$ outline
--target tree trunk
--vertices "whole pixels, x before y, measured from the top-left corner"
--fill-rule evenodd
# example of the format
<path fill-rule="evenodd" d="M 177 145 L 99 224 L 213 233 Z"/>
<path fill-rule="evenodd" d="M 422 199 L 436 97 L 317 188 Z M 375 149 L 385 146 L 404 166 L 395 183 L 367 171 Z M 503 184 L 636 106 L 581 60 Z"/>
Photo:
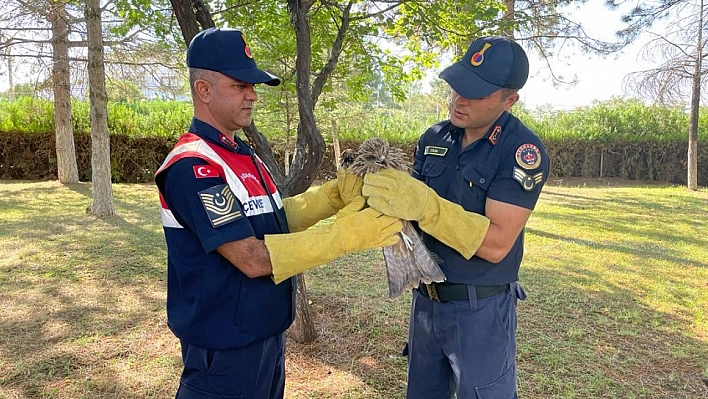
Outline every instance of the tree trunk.
<path fill-rule="evenodd" d="M 9 47 L 7 50 L 7 54 L 8 76 L 8 81 L 9 87 L 8 91 L 9 97 L 9 101 L 12 102 L 15 100 L 14 90 L 13 73 L 12 57 L 10 54 L 11 49 Z"/>
<path fill-rule="evenodd" d="M 338 170 L 341 164 L 341 153 L 340 144 L 338 136 L 338 129 L 336 121 L 333 117 L 331 121 L 332 131 L 332 138 L 334 157 L 336 168 Z"/>
<path fill-rule="evenodd" d="M 52 28 L 52 45 L 53 55 L 52 76 L 54 99 L 54 115 L 57 161 L 57 170 L 59 182 L 64 183 L 78 183 L 79 179 L 71 119 L 71 104 L 68 45 L 69 37 L 68 23 L 65 5 L 62 1 L 48 3 L 51 7 L 48 18 Z"/>
<path fill-rule="evenodd" d="M 504 2 L 506 9 L 504 12 L 502 30 L 501 34 L 505 37 L 512 39 L 514 38 L 514 34 L 515 6 L 516 0 L 504 0 Z"/>
<path fill-rule="evenodd" d="M 316 126 L 314 116 L 314 107 L 315 103 L 309 91 L 310 61 L 311 57 L 309 25 L 306 18 L 312 1 L 288 0 L 298 40 L 298 58 L 297 62 L 299 111 L 302 124 L 298 125 L 295 156 L 288 175 L 284 175 L 266 137 L 257 129 L 254 121 L 243 130 L 257 154 L 268 167 L 281 192 L 286 196 L 302 193 L 309 188 L 324 156 L 325 146 L 324 140 Z M 215 26 L 209 13 L 200 1 L 194 2 L 187 0 L 170 0 L 187 45 L 199 31 L 199 25 L 204 29 Z M 298 277 L 297 290 L 296 318 L 291 330 L 294 339 L 298 342 L 310 342 L 316 339 L 316 333 L 309 309 L 309 302 L 304 277 L 301 273 Z"/>
<path fill-rule="evenodd" d="M 92 213 L 98 216 L 107 216 L 115 214 L 111 183 L 110 138 L 107 121 L 107 97 L 105 87 L 105 72 L 103 52 L 103 39 L 101 13 L 99 0 L 86 0 L 85 13 L 87 27 L 88 49 L 88 66 L 92 155 L 91 159 L 92 171 L 93 198 Z"/>
<path fill-rule="evenodd" d="M 216 27 L 208 11 L 201 0 L 190 1 L 180 0 L 170 0 L 171 5 L 180 26 L 186 45 L 188 45 L 196 34 L 201 30 Z"/>
<path fill-rule="evenodd" d="M 317 333 L 310 309 L 306 284 L 305 279 L 303 274 L 298 274 L 297 279 L 296 312 L 296 316 L 294 321 L 289 330 L 293 339 L 299 343 L 309 343 L 315 341 L 317 338 Z"/>
<path fill-rule="evenodd" d="M 324 156 L 325 146 L 324 140 L 317 127 L 314 115 L 314 108 L 315 102 L 310 94 L 311 37 L 311 33 L 307 14 L 313 2 L 300 0 L 288 0 L 288 4 L 297 39 L 297 54 L 296 65 L 298 108 L 300 120 L 297 130 L 296 145 L 298 149 L 293 158 L 293 168 L 297 174 L 297 179 L 288 179 L 295 193 L 304 192 L 314 179 L 315 175 Z M 318 337 L 309 310 L 308 298 L 304 275 L 300 273 L 297 280 L 297 313 L 295 322 L 290 330 L 295 341 L 302 343 L 312 342 Z"/>
<path fill-rule="evenodd" d="M 257 128 L 253 119 L 250 125 L 242 129 L 254 150 L 261 159 L 268 167 L 279 189 L 284 196 L 288 196 L 291 195 L 291 191 L 284 185 L 285 180 L 285 176 L 282 172 L 278 164 L 277 160 L 267 139 Z"/>
<path fill-rule="evenodd" d="M 702 59 L 703 46 L 702 37 L 702 30 L 704 19 L 704 2 L 700 0 L 699 20 L 697 36 L 696 58 L 693 78 L 692 93 L 690 111 L 690 117 L 687 158 L 687 188 L 694 191 L 698 189 L 697 178 L 697 168 L 698 150 L 697 145 L 698 137 L 698 125 L 701 91 L 701 81 Z"/>

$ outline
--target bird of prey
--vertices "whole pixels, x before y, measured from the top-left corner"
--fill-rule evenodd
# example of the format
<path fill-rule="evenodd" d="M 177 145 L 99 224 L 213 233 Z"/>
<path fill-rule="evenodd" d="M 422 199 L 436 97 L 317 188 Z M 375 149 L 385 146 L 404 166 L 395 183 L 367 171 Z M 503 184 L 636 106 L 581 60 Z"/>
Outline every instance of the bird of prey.
<path fill-rule="evenodd" d="M 445 276 L 438 264 L 423 243 L 411 222 L 403 220 L 403 228 L 401 232 L 401 238 L 397 244 L 383 248 L 383 252 L 388 278 L 389 298 L 396 298 L 404 292 L 418 287 L 421 282 L 427 284 L 444 281 Z M 344 151 L 341 156 L 341 166 L 350 172 L 362 176 L 367 173 L 371 173 L 390 168 L 402 170 L 410 170 L 411 163 L 406 155 L 401 149 L 391 146 L 384 140 L 380 138 L 372 138 L 363 142 L 356 151 L 349 149 Z"/>

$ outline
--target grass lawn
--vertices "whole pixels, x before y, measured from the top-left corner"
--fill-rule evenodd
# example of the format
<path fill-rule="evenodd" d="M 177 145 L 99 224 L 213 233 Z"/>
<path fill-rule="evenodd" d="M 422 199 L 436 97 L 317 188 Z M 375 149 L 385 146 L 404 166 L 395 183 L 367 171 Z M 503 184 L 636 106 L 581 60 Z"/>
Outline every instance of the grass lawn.
<path fill-rule="evenodd" d="M 519 306 L 519 389 L 521 398 L 707 398 L 708 390 L 708 189 L 692 192 L 681 187 L 602 180 L 579 182 L 557 180 L 548 185 L 527 227 L 525 256 L 521 279 L 529 298 Z M 152 185 L 114 185 L 117 216 L 101 220 L 87 214 L 91 199 L 90 184 L 61 185 L 56 182 L 4 182 L 0 183 L 0 398 L 94 399 L 99 398 L 172 398 L 181 372 L 178 343 L 165 324 L 165 248 L 157 207 L 156 188 Z M 404 398 L 406 360 L 399 356 L 406 336 L 410 295 L 388 300 L 384 265 L 379 250 L 349 255 L 305 274 L 320 339 L 306 346 L 288 340 L 286 398 Z"/>

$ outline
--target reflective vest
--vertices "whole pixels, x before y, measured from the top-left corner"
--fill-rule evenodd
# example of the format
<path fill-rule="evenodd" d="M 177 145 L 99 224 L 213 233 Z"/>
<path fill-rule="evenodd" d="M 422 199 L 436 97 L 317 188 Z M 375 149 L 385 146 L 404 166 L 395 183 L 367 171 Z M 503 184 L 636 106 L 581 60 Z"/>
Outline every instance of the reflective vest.
<path fill-rule="evenodd" d="M 198 236 L 186 226 L 182 226 L 169 208 L 161 191 L 160 196 L 162 222 L 168 249 L 167 304 L 168 324 L 176 336 L 190 344 L 211 349 L 231 349 L 245 346 L 283 332 L 291 325 L 295 315 L 295 277 L 276 286 L 270 276 L 249 278 L 236 267 L 215 251 L 205 253 Z M 179 140 L 156 173 L 156 177 L 178 161 L 187 158 L 199 158 L 207 162 L 227 184 L 240 203 L 242 212 L 249 220 L 257 238 L 262 239 L 264 234 L 273 234 L 283 231 L 277 225 L 274 211 L 285 220 L 280 194 L 262 162 L 254 155 L 240 154 L 205 140 L 193 133 L 186 133 Z M 184 195 L 198 195 L 185 192 Z M 193 173 L 199 173 L 198 167 Z M 196 213 L 204 209 L 195 209 Z M 261 173 L 256 169 L 256 162 Z"/>

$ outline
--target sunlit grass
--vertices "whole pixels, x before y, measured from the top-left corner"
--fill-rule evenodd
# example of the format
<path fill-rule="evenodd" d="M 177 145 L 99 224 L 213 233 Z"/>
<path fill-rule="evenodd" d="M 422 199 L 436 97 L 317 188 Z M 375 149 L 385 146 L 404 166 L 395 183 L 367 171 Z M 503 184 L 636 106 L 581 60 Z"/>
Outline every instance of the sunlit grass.
<path fill-rule="evenodd" d="M 520 276 L 529 298 L 520 304 L 518 343 L 520 398 L 705 398 L 708 360 L 708 192 L 660 185 L 624 185 L 612 180 L 592 181 L 581 184 L 557 181 L 547 187 L 526 229 L 526 253 Z M 154 185 L 113 185 L 118 216 L 101 220 L 85 213 L 91 202 L 90 184 L 61 185 L 56 182 L 0 182 L 0 398 L 173 398 L 181 370 L 178 343 L 165 324 L 165 250 Z M 307 346 L 288 340 L 286 398 L 404 398 L 406 360 L 399 355 L 406 339 L 410 293 L 394 300 L 387 298 L 386 273 L 379 250 L 352 254 L 306 273 L 311 308 L 320 338 Z"/>

